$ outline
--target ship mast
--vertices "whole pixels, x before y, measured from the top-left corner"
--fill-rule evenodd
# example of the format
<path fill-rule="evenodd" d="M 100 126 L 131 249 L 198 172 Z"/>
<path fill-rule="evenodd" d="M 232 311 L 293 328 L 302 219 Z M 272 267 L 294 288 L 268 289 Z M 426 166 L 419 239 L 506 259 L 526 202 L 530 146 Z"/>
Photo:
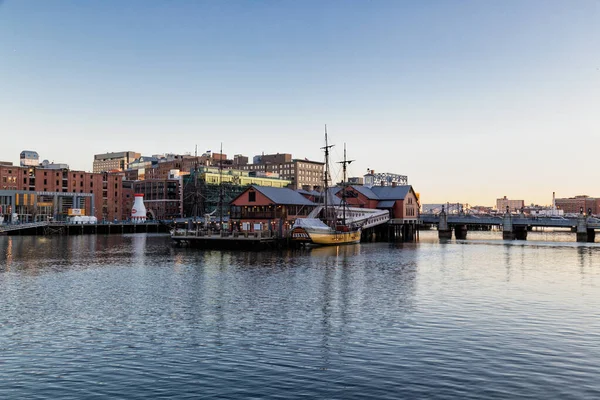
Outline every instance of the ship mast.
<path fill-rule="evenodd" d="M 219 216 L 220 214 L 219 221 L 219 230 L 222 230 L 223 224 L 223 197 L 224 199 L 223 190 L 222 175 L 223 165 L 222 163 L 223 159 L 222 146 L 222 142 L 220 148 L 219 171 Z"/>
<path fill-rule="evenodd" d="M 325 146 L 321 148 L 325 154 L 325 160 L 324 183 L 324 201 L 325 220 L 327 225 L 329 225 L 329 215 L 328 192 L 329 170 L 329 149 L 334 145 L 328 145 L 327 127 L 325 124 Z"/>
<path fill-rule="evenodd" d="M 344 160 L 338 163 L 342 164 L 343 175 L 342 182 L 342 225 L 346 225 L 346 201 L 347 197 L 346 192 L 346 181 L 347 165 L 353 162 L 355 160 L 347 160 L 346 157 L 346 145 L 344 142 Z"/>

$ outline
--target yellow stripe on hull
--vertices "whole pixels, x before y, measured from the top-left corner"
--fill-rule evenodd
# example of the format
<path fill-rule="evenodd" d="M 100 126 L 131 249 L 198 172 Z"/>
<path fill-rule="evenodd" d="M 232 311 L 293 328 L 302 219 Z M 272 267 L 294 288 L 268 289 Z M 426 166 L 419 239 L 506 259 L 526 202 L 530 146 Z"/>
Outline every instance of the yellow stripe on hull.
<path fill-rule="evenodd" d="M 350 244 L 359 243 L 361 238 L 361 231 L 343 232 L 319 233 L 313 232 L 309 233 L 310 238 L 312 243 L 322 245 L 331 245 Z"/>

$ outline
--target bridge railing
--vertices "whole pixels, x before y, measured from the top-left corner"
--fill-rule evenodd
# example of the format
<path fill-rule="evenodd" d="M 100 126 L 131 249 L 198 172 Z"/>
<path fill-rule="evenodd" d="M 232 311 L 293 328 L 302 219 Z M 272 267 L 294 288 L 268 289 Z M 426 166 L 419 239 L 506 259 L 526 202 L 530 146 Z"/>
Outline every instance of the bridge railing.
<path fill-rule="evenodd" d="M 558 227 L 569 228 L 577 226 L 578 217 L 546 217 L 534 216 L 526 217 L 519 215 L 512 215 L 512 225 L 525 225 L 535 227 Z M 447 216 L 448 224 L 457 225 L 455 224 L 474 225 L 503 225 L 504 216 L 495 216 L 453 215 L 451 214 Z M 420 221 L 426 224 L 438 224 L 440 219 L 439 215 L 435 214 L 421 214 Z M 589 228 L 600 229 L 600 219 L 589 217 L 586 222 Z"/>
<path fill-rule="evenodd" d="M 24 223 L 14 224 L 6 224 L 0 225 L 0 232 L 7 232 L 11 231 L 27 229 L 39 227 L 48 226 L 48 221 L 43 221 L 45 222 Z"/>

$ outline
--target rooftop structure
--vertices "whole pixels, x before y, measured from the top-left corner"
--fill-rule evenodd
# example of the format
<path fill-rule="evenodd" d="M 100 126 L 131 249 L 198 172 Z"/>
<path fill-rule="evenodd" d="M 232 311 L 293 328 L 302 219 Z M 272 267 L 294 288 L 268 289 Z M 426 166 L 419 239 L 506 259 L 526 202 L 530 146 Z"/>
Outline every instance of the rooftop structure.
<path fill-rule="evenodd" d="M 37 166 L 39 163 L 39 156 L 37 152 L 28 150 L 25 150 L 20 153 L 20 165 L 23 166 Z"/>
<path fill-rule="evenodd" d="M 364 175 L 364 185 L 368 187 L 379 186 L 391 186 L 395 185 L 399 186 L 408 185 L 408 178 L 406 175 L 402 175 L 391 173 L 377 173 L 373 170 L 368 170 L 367 174 Z"/>

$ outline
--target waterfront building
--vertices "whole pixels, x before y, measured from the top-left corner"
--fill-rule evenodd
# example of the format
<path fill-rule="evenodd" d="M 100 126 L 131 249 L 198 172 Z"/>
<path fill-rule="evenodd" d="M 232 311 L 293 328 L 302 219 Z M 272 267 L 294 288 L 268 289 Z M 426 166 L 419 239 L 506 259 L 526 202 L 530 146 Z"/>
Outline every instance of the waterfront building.
<path fill-rule="evenodd" d="M 26 167 L 33 166 L 37 166 L 39 163 L 39 156 L 37 152 L 28 150 L 25 150 L 20 153 L 20 166 Z"/>
<path fill-rule="evenodd" d="M 253 164 L 247 164 L 240 167 L 242 170 L 253 171 L 259 171 L 267 173 L 277 173 L 283 178 L 291 181 L 290 188 L 295 189 L 313 190 L 322 188 L 323 184 L 324 166 L 324 162 L 313 161 L 306 159 L 293 159 L 291 154 L 283 153 L 282 154 L 261 155 L 253 157 Z"/>
<path fill-rule="evenodd" d="M 0 216 L 3 221 L 7 223 L 26 223 L 48 221 L 66 221 L 69 215 L 73 215 L 73 210 L 77 210 L 77 215 L 93 216 L 95 208 L 94 195 L 87 193 L 44 191 L 14 190 L 0 190 Z"/>
<path fill-rule="evenodd" d="M 231 201 L 230 218 L 233 230 L 254 232 L 261 231 L 277 232 L 281 235 L 289 229 L 297 218 L 305 218 L 317 205 L 292 189 L 286 188 L 280 188 L 251 185 Z"/>
<path fill-rule="evenodd" d="M 376 173 L 375 170 L 368 170 L 367 174 L 363 175 L 364 186 L 370 187 L 377 186 L 390 186 L 394 185 L 399 186 L 408 185 L 408 178 L 406 175 L 402 175 L 391 173 Z"/>
<path fill-rule="evenodd" d="M 370 188 L 365 186 L 357 185 L 348 186 L 346 189 L 346 198 L 347 204 L 351 207 L 369 208 L 376 209 L 388 210 L 390 214 L 390 224 L 417 224 L 419 215 L 419 196 L 411 185 L 397 185 L 393 184 L 390 186 L 375 186 Z M 342 188 L 336 188 L 336 197 L 342 198 Z"/>
<path fill-rule="evenodd" d="M 124 151 L 120 152 L 115 152 L 99 154 L 94 155 L 93 168 L 93 173 L 99 173 L 109 171 L 122 171 L 128 169 L 130 163 L 139 158 L 142 154 L 132 151 Z"/>
<path fill-rule="evenodd" d="M 555 201 L 557 209 L 563 210 L 564 213 L 569 214 L 579 214 L 581 210 L 587 214 L 590 210 L 592 215 L 598 215 L 600 211 L 600 198 L 591 197 L 587 195 L 579 195 L 569 198 L 556 198 Z"/>
<path fill-rule="evenodd" d="M 97 204 L 100 204 L 98 216 L 96 215 L 99 221 L 110 222 L 117 220 L 122 220 L 126 219 L 127 211 L 123 209 L 123 188 L 124 172 L 105 172 L 101 174 L 96 174 L 101 177 L 102 190 L 97 190 L 94 196 L 97 196 L 98 200 Z"/>
<path fill-rule="evenodd" d="M 84 207 L 86 216 L 95 216 L 99 221 L 106 220 L 122 219 L 122 187 L 123 173 L 94 173 L 71 170 L 65 168 L 59 169 L 55 168 L 8 166 L 0 165 L 0 190 L 61 193 L 76 193 L 80 195 L 84 195 L 86 203 Z M 61 200 L 64 204 L 68 204 L 70 196 L 66 196 L 66 200 Z"/>
<path fill-rule="evenodd" d="M 128 220 L 132 210 L 135 198 L 134 197 L 135 192 L 134 189 L 133 181 L 122 180 L 121 204 L 121 215 L 119 219 L 124 220 Z"/>
<path fill-rule="evenodd" d="M 504 197 L 496 200 L 496 209 L 500 212 L 504 212 L 508 209 L 512 212 L 521 211 L 525 204 L 524 200 L 511 200 L 504 196 Z"/>

